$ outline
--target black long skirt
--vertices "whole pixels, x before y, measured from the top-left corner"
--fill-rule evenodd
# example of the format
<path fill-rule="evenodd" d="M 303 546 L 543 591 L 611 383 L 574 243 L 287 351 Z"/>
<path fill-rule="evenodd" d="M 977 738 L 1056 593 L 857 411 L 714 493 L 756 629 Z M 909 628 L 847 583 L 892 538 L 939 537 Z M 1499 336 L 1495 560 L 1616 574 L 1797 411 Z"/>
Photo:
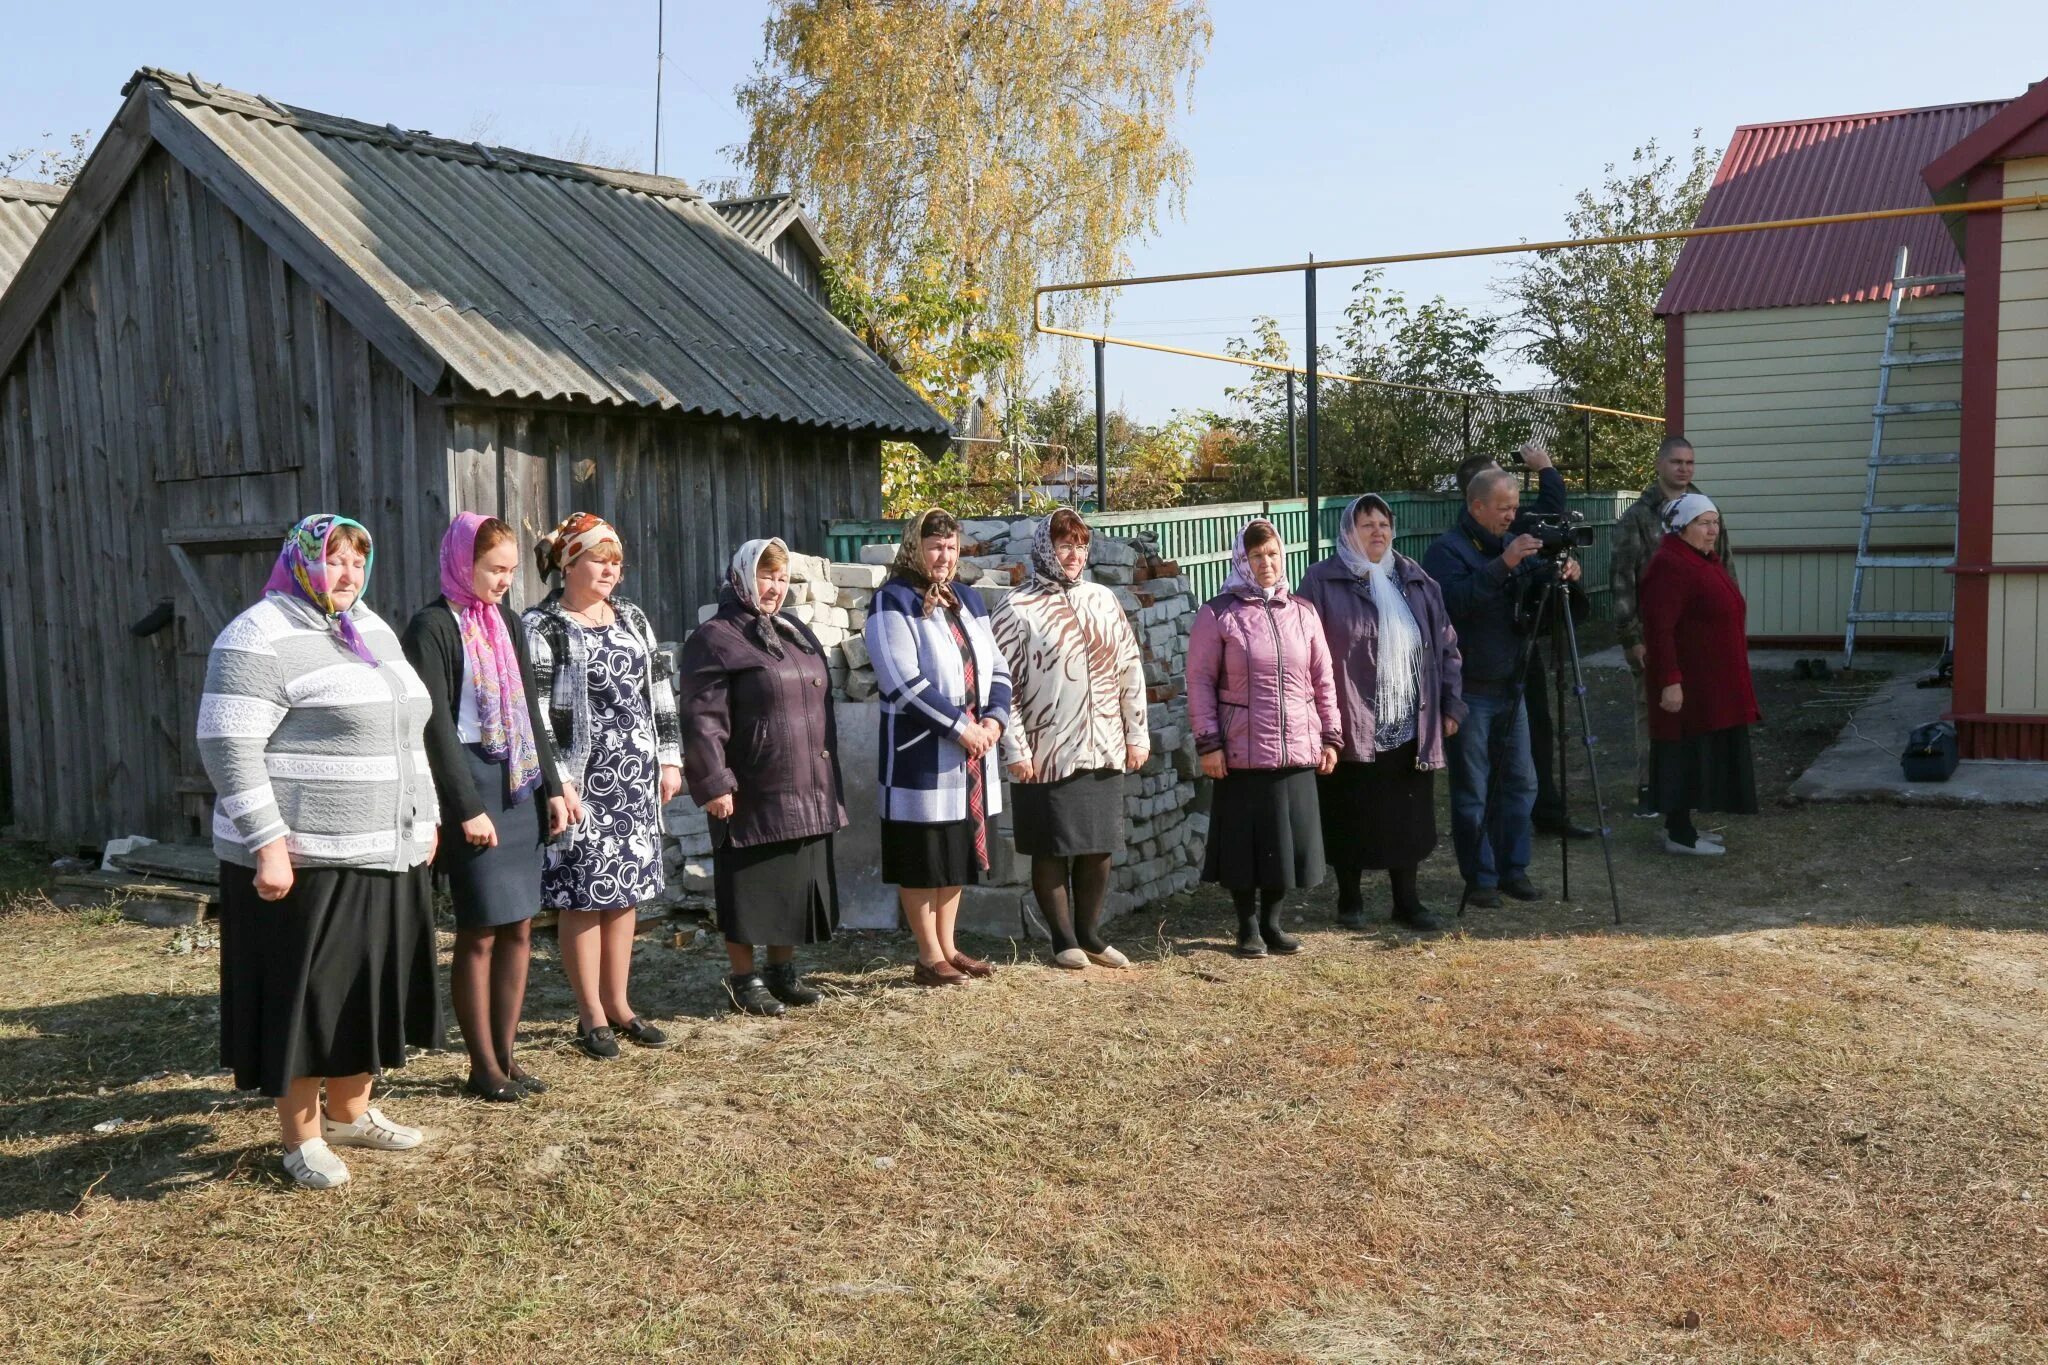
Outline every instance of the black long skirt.
<path fill-rule="evenodd" d="M 1325 861 L 1314 769 L 1309 768 L 1232 770 L 1214 784 L 1202 880 L 1233 889 L 1285 890 L 1315 887 L 1322 879 Z"/>
<path fill-rule="evenodd" d="M 221 1053 L 223 1065 L 233 1070 L 236 1086 L 280 1098 L 294 1079 L 375 1074 L 405 1065 L 407 1047 L 440 1048 L 445 1024 L 436 987 L 431 875 L 424 864 L 404 873 L 338 868 L 299 868 L 291 891 L 278 902 L 263 901 L 254 890 L 255 870 L 226 862 L 220 868 Z"/>
<path fill-rule="evenodd" d="M 544 848 L 534 802 L 546 799 L 538 788 L 516 804 L 510 798 L 505 761 L 491 759 L 475 744 L 464 747 L 472 778 L 500 840 L 495 847 L 479 849 L 464 838 L 459 821 L 450 820 L 443 825 L 434 869 L 448 877 L 458 928 L 466 929 L 499 927 L 535 917 L 541 907 Z"/>
<path fill-rule="evenodd" d="M 1753 756 L 1748 726 L 1736 726 L 1674 741 L 1653 741 L 1651 748 L 1651 787 L 1660 814 L 1670 815 L 1698 812 L 1753 814 L 1758 811 Z"/>
<path fill-rule="evenodd" d="M 1346 869 L 1406 869 L 1416 867 L 1431 854 L 1438 842 L 1432 772 L 1417 769 L 1417 743 L 1413 738 L 1404 745 L 1378 754 L 1372 762 L 1340 762 L 1331 774 L 1317 779 L 1322 838 L 1333 868 Z"/>
<path fill-rule="evenodd" d="M 745 847 L 723 846 L 714 855 L 714 892 L 718 927 L 728 941 L 747 945 L 790 946 L 828 941 L 839 923 L 839 905 L 831 834 Z"/>
<path fill-rule="evenodd" d="M 881 823 L 881 880 L 905 889 L 941 889 L 978 883 L 986 878 L 975 850 L 973 820 L 929 824 L 884 819 Z"/>
<path fill-rule="evenodd" d="M 1029 857 L 1070 857 L 1113 853 L 1125 843 L 1124 773 L 1115 769 L 1085 770 L 1051 783 L 1013 783 L 1010 789 L 1014 840 L 1018 854 Z"/>

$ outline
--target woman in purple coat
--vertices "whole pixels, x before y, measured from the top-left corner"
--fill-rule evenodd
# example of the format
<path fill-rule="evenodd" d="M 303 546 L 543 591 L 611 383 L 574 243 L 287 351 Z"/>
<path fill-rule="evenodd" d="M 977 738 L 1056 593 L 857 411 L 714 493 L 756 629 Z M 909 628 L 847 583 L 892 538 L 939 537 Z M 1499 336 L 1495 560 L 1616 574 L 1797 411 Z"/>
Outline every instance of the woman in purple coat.
<path fill-rule="evenodd" d="M 1367 493 L 1345 508 L 1334 555 L 1307 570 L 1300 592 L 1319 612 L 1333 662 L 1345 733 L 1336 768 L 1318 780 L 1323 841 L 1338 879 L 1338 920 L 1345 927 L 1364 928 L 1363 869 L 1385 869 L 1390 875 L 1394 922 L 1429 933 L 1447 926 L 1418 899 L 1418 866 L 1437 845 L 1432 773 L 1445 766 L 1444 743 L 1463 719 L 1460 652 L 1437 585 L 1414 560 L 1393 550 L 1393 509 L 1382 497 Z"/>
<path fill-rule="evenodd" d="M 1187 673 L 1191 721 L 1204 774 L 1215 780 L 1203 878 L 1229 888 L 1239 917 L 1237 953 L 1244 958 L 1298 952 L 1300 943 L 1281 929 L 1278 910 L 1287 890 L 1318 885 L 1325 862 L 1316 805 L 1315 774 L 1333 770 L 1344 733 L 1328 647 L 1315 609 L 1287 590 L 1284 544 L 1272 522 L 1257 518 L 1239 533 L 1224 590 L 1200 610 L 1191 631 Z"/>

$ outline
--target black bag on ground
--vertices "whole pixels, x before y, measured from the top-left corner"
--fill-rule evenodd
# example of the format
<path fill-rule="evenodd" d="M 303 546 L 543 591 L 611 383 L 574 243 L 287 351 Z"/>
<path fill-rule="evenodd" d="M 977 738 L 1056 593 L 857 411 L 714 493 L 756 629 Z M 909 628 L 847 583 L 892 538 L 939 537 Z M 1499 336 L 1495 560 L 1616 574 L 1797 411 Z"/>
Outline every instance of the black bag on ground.
<path fill-rule="evenodd" d="M 1932 722 L 1916 728 L 1910 732 L 1902 758 L 1903 775 L 1906 780 L 1918 782 L 1949 780 L 1959 764 L 1959 749 L 1955 727 L 1948 722 Z"/>

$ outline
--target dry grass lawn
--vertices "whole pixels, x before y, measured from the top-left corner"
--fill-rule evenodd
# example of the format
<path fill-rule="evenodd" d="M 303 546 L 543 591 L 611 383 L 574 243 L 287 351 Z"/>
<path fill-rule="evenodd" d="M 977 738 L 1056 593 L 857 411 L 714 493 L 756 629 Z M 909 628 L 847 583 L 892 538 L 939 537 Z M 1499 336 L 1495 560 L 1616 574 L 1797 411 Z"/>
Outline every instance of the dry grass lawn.
<path fill-rule="evenodd" d="M 1620 822 L 1629 924 L 1612 930 L 1592 857 L 1574 859 L 1575 902 L 1480 914 L 1442 941 L 1333 929 L 1325 892 L 1303 913 L 1310 951 L 1296 960 L 1243 964 L 1227 955 L 1226 906 L 1206 893 L 1118 932 L 1137 969 L 1068 975 L 1025 962 L 965 991 L 913 991 L 900 940 L 853 935 L 816 954 L 832 998 L 799 1020 L 741 1022 L 717 1014 L 718 954 L 653 934 L 641 942 L 638 998 L 678 1043 L 600 1067 L 569 1052 L 573 1011 L 551 954 L 536 965 L 527 1060 L 555 1089 L 514 1112 L 459 1099 L 460 1055 L 427 1055 L 393 1076 L 381 1102 L 434 1138 L 416 1153 L 356 1158 L 354 1184 L 327 1196 L 294 1191 L 278 1172 L 273 1117 L 213 1073 L 216 965 L 205 943 L 19 897 L 1 923 L 11 958 L 0 1002 L 0 1355 L 9 1360 L 582 1360 L 1027 1361 L 2048 1360 L 2048 959 L 2044 815 L 1777 808 L 1726 824 L 1732 854 L 1719 866 L 1651 853 L 1647 826 Z M 1447 854 L 1424 883 L 1440 905 L 1455 898 Z"/>

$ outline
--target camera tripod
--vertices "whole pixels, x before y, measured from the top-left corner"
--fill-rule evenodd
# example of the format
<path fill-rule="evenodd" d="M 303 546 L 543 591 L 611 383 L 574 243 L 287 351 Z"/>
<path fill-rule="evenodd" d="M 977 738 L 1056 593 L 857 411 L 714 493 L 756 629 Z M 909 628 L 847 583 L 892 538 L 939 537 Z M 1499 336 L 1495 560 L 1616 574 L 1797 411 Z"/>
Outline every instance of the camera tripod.
<path fill-rule="evenodd" d="M 1572 667 L 1573 693 L 1577 698 L 1602 851 L 1615 925 L 1621 922 L 1618 889 L 1612 860 L 1611 833 L 1599 780 L 1596 746 L 1575 623 L 1566 591 L 1565 600 L 1552 615 L 1549 624 L 1552 646 L 1553 690 L 1557 698 L 1556 720 L 1557 762 L 1555 776 L 1560 806 L 1569 811 L 1568 788 L 1569 756 L 1567 736 L 1564 677 L 1565 653 L 1567 649 Z M 1519 677 L 1526 678 L 1528 666 L 1554 598 L 1559 595 L 1561 559 L 1552 561 L 1537 593 L 1530 632 L 1523 645 Z M 1569 899 L 1569 819 L 1560 835 L 1561 897 Z"/>

